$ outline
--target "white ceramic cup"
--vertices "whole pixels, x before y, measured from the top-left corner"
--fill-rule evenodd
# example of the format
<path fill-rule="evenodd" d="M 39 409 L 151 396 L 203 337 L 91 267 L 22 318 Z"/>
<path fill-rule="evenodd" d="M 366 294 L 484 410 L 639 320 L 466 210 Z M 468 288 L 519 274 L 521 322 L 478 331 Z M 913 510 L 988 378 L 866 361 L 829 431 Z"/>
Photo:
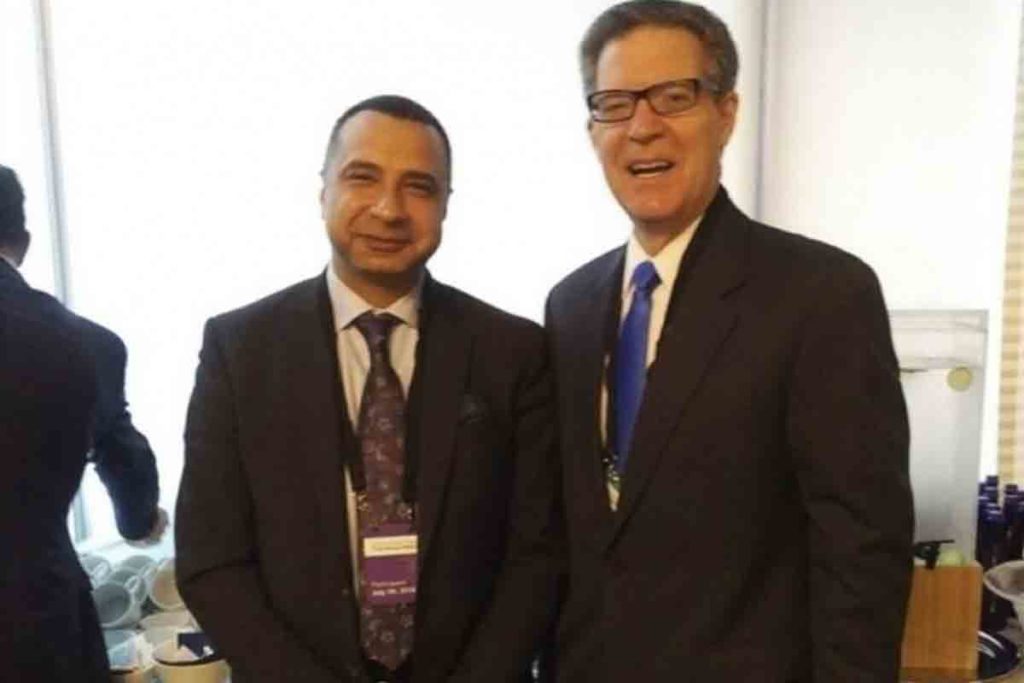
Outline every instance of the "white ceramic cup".
<path fill-rule="evenodd" d="M 139 621 L 141 614 L 141 601 L 136 599 L 137 584 L 142 581 L 139 577 L 133 576 L 124 584 L 109 582 L 102 583 L 93 590 L 92 595 L 100 624 L 105 629 L 123 628 L 135 625 Z"/>
<path fill-rule="evenodd" d="M 117 563 L 115 568 L 122 569 L 129 569 L 141 575 L 148 569 L 157 565 L 158 561 L 146 555 L 140 554 L 135 554 L 124 559 Z"/>
<path fill-rule="evenodd" d="M 136 634 L 134 631 L 127 631 L 131 635 L 121 642 L 107 648 L 107 654 L 110 667 L 113 672 L 115 670 L 124 672 L 139 668 Z M 123 632 L 119 630 L 116 632 Z"/>
<path fill-rule="evenodd" d="M 155 648 L 169 641 L 176 641 L 177 635 L 183 632 L 187 632 L 187 630 L 180 627 L 170 626 L 156 627 L 146 628 L 143 632 L 143 637 L 148 644 Z"/>
<path fill-rule="evenodd" d="M 115 569 L 106 577 L 105 582 L 117 583 L 127 587 L 131 590 L 136 601 L 141 605 L 145 600 L 147 596 L 147 585 L 145 579 L 132 568 L 123 567 L 119 567 Z"/>
<path fill-rule="evenodd" d="M 143 636 L 154 648 L 167 641 L 175 639 L 178 633 L 198 630 L 191 613 L 185 610 L 167 612 L 157 612 L 142 618 L 139 625 L 143 630 Z"/>
<path fill-rule="evenodd" d="M 135 637 L 136 633 L 133 629 L 107 629 L 102 632 L 103 639 L 108 652 L 122 645 Z"/>
<path fill-rule="evenodd" d="M 110 663 L 111 679 L 114 683 L 149 683 L 155 680 L 155 666 L 150 662 L 147 666 L 141 661 L 137 647 L 136 633 L 132 631 L 104 631 L 104 638 L 109 633 L 127 633 L 131 636 L 113 647 L 108 647 L 108 659 Z"/>
<path fill-rule="evenodd" d="M 112 568 L 110 562 L 98 555 L 88 554 L 84 554 L 79 557 L 80 564 L 94 587 L 102 583 L 111 572 Z"/>
<path fill-rule="evenodd" d="M 160 563 L 149 579 L 148 584 L 148 593 L 150 601 L 159 609 L 165 611 L 174 611 L 183 609 L 185 606 L 176 584 L 174 558 L 168 558 Z"/>
<path fill-rule="evenodd" d="M 144 629 L 164 627 L 176 627 L 186 630 L 198 630 L 197 624 L 191 612 L 184 610 L 157 612 L 142 618 L 139 625 Z"/>

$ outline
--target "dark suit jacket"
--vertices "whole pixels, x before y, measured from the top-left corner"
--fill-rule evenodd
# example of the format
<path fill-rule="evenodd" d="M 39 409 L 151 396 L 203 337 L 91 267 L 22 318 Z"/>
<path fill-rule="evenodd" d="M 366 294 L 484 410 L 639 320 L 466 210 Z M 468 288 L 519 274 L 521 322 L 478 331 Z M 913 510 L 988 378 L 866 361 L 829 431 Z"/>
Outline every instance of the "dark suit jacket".
<path fill-rule="evenodd" d="M 721 189 L 707 211 L 684 259 L 646 387 L 617 513 L 610 512 L 603 477 L 598 417 L 603 362 L 617 326 L 624 249 L 617 249 L 576 270 L 554 289 L 548 302 L 547 325 L 558 387 L 570 558 L 569 592 L 557 633 L 558 680 L 568 683 L 611 681 L 895 682 L 911 565 L 912 505 L 908 479 L 908 426 L 886 310 L 875 274 L 859 260 L 833 247 L 755 223 L 741 214 Z"/>
<path fill-rule="evenodd" d="M 92 445 L 89 457 L 110 496 L 119 533 L 126 539 L 133 540 L 145 537 L 153 528 L 159 495 L 158 476 L 155 457 L 147 440 L 133 425 L 125 397 L 125 375 L 127 356 L 124 344 L 115 333 L 87 319 L 76 316 L 79 330 L 94 360 L 97 370 L 98 398 Z"/>
<path fill-rule="evenodd" d="M 4 261 L 0 260 L 0 287 L 6 294 L 10 302 L 18 302 L 18 306 L 51 320 L 60 319 L 73 328 L 88 354 L 95 369 L 96 403 L 89 447 L 85 450 L 110 495 L 119 533 L 126 539 L 135 540 L 147 536 L 155 520 L 159 490 L 155 457 L 146 439 L 134 426 L 127 408 L 124 388 L 127 353 L 123 342 L 115 333 L 92 321 L 72 313 L 50 295 L 30 288 L 17 271 Z"/>
<path fill-rule="evenodd" d="M 343 464 L 357 448 L 343 399 L 332 316 L 324 277 L 318 276 L 249 306 L 208 321 L 186 428 L 186 462 L 177 505 L 177 570 L 185 601 L 230 661 L 235 681 L 364 681 L 346 516 Z M 407 467 L 417 461 L 416 491 L 420 565 L 413 664 L 415 681 L 522 681 L 554 609 L 557 472 L 554 438 L 553 394 L 539 327 L 496 310 L 456 290 L 427 279 L 420 340 L 409 402 Z"/>
<path fill-rule="evenodd" d="M 109 681 L 106 658 L 91 598 L 89 583 L 77 560 L 67 527 L 68 510 L 80 482 L 92 435 L 97 395 L 94 358 L 84 343 L 77 320 L 53 298 L 29 288 L 14 268 L 0 259 L 0 469 L 0 648 L 0 680 Z"/>

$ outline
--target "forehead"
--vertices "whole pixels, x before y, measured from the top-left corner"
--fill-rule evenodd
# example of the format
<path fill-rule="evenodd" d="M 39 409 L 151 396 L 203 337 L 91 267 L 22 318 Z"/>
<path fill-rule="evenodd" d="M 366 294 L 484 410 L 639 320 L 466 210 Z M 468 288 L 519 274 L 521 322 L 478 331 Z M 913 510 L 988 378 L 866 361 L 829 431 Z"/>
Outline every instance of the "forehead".
<path fill-rule="evenodd" d="M 439 133 L 432 127 L 417 121 L 402 119 L 374 111 L 362 111 L 346 121 L 339 133 L 339 141 L 333 162 L 342 164 L 357 161 L 374 164 L 386 169 L 399 171 L 412 170 L 434 174 L 439 178 L 443 176 L 445 161 L 444 145 Z"/>
<path fill-rule="evenodd" d="M 656 26 L 640 26 L 607 44 L 600 53 L 596 67 L 596 86 L 598 90 L 609 89 L 641 89 L 658 82 L 683 78 L 703 76 L 705 72 L 705 61 L 703 47 L 699 39 L 691 32 L 683 28 Z"/>

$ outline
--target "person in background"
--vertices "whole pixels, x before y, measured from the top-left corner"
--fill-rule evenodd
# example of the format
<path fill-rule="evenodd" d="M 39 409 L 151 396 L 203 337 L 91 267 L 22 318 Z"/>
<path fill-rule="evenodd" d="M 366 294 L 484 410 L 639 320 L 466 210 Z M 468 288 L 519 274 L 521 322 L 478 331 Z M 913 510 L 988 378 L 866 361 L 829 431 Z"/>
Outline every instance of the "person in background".
<path fill-rule="evenodd" d="M 570 567 L 567 596 L 559 622 L 552 674 L 565 683 L 704 681 L 897 681 L 902 631 L 912 565 L 913 508 L 908 475 L 908 424 L 886 310 L 877 277 L 866 264 L 837 248 L 758 223 L 741 213 L 720 183 L 721 159 L 737 118 L 737 52 L 726 25 L 704 7 L 673 0 L 636 0 L 609 7 L 588 27 L 580 51 L 589 135 L 609 187 L 632 226 L 626 244 L 580 267 L 552 289 L 547 306 L 547 328 L 556 376 Z"/>
<path fill-rule="evenodd" d="M 24 194 L 15 172 L 0 165 L 0 465 L 4 471 L 0 487 L 0 680 L 109 681 L 105 650 L 91 596 L 90 582 L 79 564 L 68 532 L 67 515 L 87 461 L 93 462 L 113 501 L 119 532 L 132 543 L 147 544 L 160 540 L 168 517 L 158 506 L 158 482 L 154 457 L 144 437 L 133 428 L 124 397 L 125 348 L 115 334 L 65 309 L 56 299 L 29 286 L 17 271 L 29 248 L 30 235 L 25 228 Z"/>
<path fill-rule="evenodd" d="M 427 109 L 405 97 L 379 96 L 360 102 L 340 116 L 331 133 L 322 172 L 321 209 L 332 251 L 327 271 L 243 308 L 213 318 L 207 323 L 186 428 L 186 461 L 177 504 L 176 530 L 178 583 L 187 604 L 231 665 L 234 681 L 398 681 L 464 683 L 531 681 L 531 663 L 553 618 L 559 572 L 558 461 L 554 445 L 553 391 L 541 329 L 436 281 L 426 272 L 426 262 L 438 247 L 451 186 L 451 147 L 442 125 Z"/>

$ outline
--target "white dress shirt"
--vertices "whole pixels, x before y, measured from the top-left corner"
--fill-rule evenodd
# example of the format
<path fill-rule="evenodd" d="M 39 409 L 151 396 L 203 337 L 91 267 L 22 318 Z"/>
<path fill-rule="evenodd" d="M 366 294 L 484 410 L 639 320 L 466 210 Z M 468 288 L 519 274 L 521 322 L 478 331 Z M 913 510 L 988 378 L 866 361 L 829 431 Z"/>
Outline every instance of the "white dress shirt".
<path fill-rule="evenodd" d="M 332 311 L 336 336 L 336 346 L 347 411 L 354 432 L 357 428 L 363 390 L 370 367 L 370 352 L 362 333 L 353 325 L 354 319 L 368 311 L 392 314 L 401 321 L 392 329 L 389 339 L 390 360 L 407 397 L 415 368 L 416 348 L 419 336 L 418 329 L 422 288 L 422 279 L 410 292 L 384 309 L 376 309 L 345 285 L 329 265 L 325 274 Z M 359 593 L 358 543 L 359 537 L 355 494 L 347 464 L 344 473 L 350 547 L 355 591 Z"/>
<path fill-rule="evenodd" d="M 641 262 L 651 261 L 661 281 L 651 294 L 651 315 L 649 324 L 646 363 L 648 369 L 656 357 L 658 344 L 665 321 L 670 298 L 679 273 L 681 261 L 700 223 L 701 215 L 655 254 L 648 254 L 632 233 L 626 246 L 621 287 L 620 328 L 630 308 L 635 288 L 632 283 L 633 272 Z M 607 372 L 611 357 L 606 354 L 601 388 L 600 429 L 603 444 L 607 442 L 607 412 L 609 408 Z M 618 491 L 609 486 L 608 490 L 611 507 L 616 509 L 618 501 Z"/>

